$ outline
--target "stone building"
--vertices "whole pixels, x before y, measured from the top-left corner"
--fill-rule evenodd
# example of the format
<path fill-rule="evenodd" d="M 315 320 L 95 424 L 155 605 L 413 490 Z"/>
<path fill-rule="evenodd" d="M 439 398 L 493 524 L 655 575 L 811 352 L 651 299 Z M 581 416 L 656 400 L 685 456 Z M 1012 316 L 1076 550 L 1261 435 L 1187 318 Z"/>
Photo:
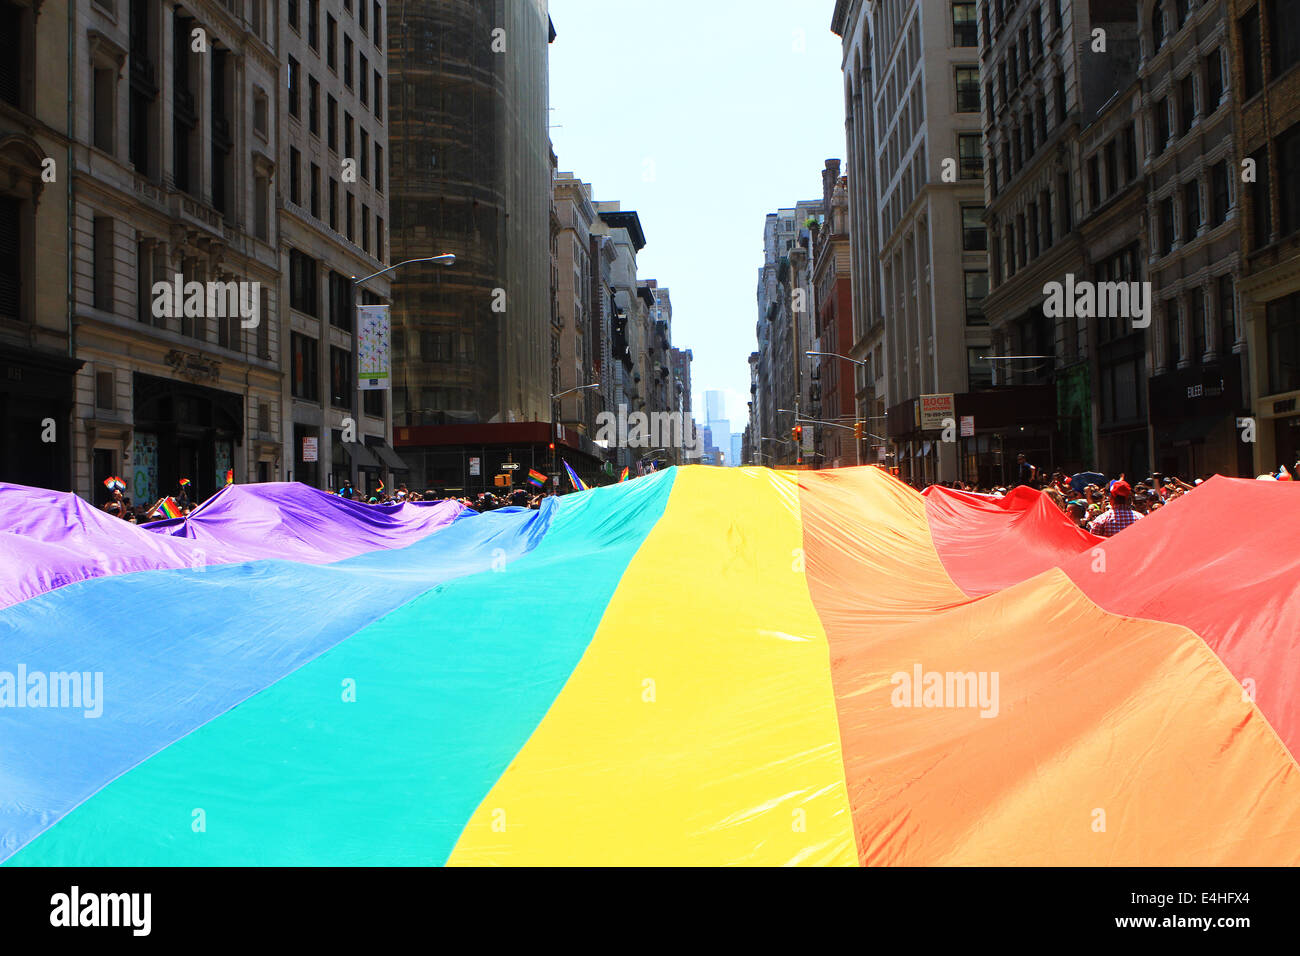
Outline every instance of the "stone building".
<path fill-rule="evenodd" d="M 1237 430 L 1242 438 L 1249 437 L 1253 472 L 1275 472 L 1280 465 L 1292 468 L 1300 457 L 1300 6 L 1288 0 L 1228 0 L 1228 23 L 1231 42 L 1231 84 L 1236 93 L 1236 156 L 1253 161 L 1253 181 L 1240 184 L 1246 195 L 1241 226 L 1242 258 L 1237 332 L 1249 345 L 1245 375 L 1249 382 L 1250 421 Z M 1248 435 L 1252 423 L 1256 434 Z"/>
<path fill-rule="evenodd" d="M 72 107 L 67 155 L 72 243 L 67 279 L 74 353 L 83 364 L 76 377 L 73 490 L 95 501 L 103 500 L 105 477 L 121 476 L 137 504 L 178 492 L 178 480 L 190 478 L 189 497 L 203 499 L 223 485 L 228 471 L 237 482 L 283 477 L 280 260 L 276 175 L 285 78 L 276 11 L 272 4 L 196 0 L 174 5 L 155 0 L 79 0 L 71 10 L 71 50 L 67 51 Z"/>
<path fill-rule="evenodd" d="M 330 490 L 351 479 L 362 492 L 405 477 L 406 466 L 391 450 L 390 389 L 359 389 L 356 305 L 386 303 L 390 281 L 402 281 L 402 272 L 384 274 L 354 286 L 353 281 L 383 270 L 388 264 L 389 179 L 387 29 L 385 5 L 368 0 L 302 0 L 281 4 L 280 53 L 287 79 L 277 111 L 280 299 L 285 305 L 281 347 L 285 358 L 283 441 L 290 454 L 285 468 L 292 479 Z"/>
<path fill-rule="evenodd" d="M 858 363 L 853 366 L 857 418 L 866 424 L 864 461 L 883 461 L 893 466 L 887 441 L 872 436 L 883 436 L 889 389 L 889 369 L 884 359 L 884 313 L 878 278 L 879 235 L 875 223 L 875 198 L 877 194 L 876 129 L 872 107 L 872 36 L 868 0 L 837 0 L 833 13 L 831 30 L 842 39 L 842 71 L 844 78 L 847 153 L 844 168 L 848 181 L 847 200 L 850 264 L 852 335 L 845 354 Z"/>
<path fill-rule="evenodd" d="M 591 258 L 591 228 L 596 217 L 589 186 L 568 172 L 560 172 L 554 183 L 555 205 L 559 228 L 556 241 L 558 351 L 552 393 L 557 394 L 589 384 L 597 384 L 595 350 L 599 337 L 593 334 L 592 284 L 596 281 Z M 556 400 L 558 423 L 590 435 L 595 435 L 597 406 L 601 405 L 597 389 L 583 389 Z"/>
<path fill-rule="evenodd" d="M 854 343 L 852 322 L 851 255 L 849 236 L 847 177 L 839 176 L 840 160 L 826 160 L 823 172 L 823 221 L 813 228 L 813 263 L 816 313 L 814 327 L 813 351 L 847 355 Z M 841 426 L 818 429 L 817 450 L 822 457 L 819 462 L 829 468 L 859 464 L 860 451 L 854 446 L 854 432 L 849 430 L 858 420 L 854 364 L 834 354 L 815 356 L 812 364 L 814 417 L 837 423 Z"/>
<path fill-rule="evenodd" d="M 84 436 L 77 442 L 73 415 L 76 374 L 82 363 L 73 357 L 74 312 L 68 295 L 68 266 L 72 252 L 68 224 L 69 166 L 68 118 L 69 12 L 67 0 L 47 0 L 43 3 L 0 1 L 0 481 L 73 490 L 74 444 L 85 446 Z"/>
<path fill-rule="evenodd" d="M 854 300 L 860 345 L 854 351 L 879 393 L 887 388 L 887 432 L 901 476 L 918 483 L 958 477 L 958 446 L 924 424 L 919 413 L 923 395 L 956 395 L 979 385 L 982 370 L 976 363 L 989 342 L 982 306 L 988 263 L 984 247 L 970 244 L 984 235 L 978 224 L 984 203 L 978 41 L 973 5 L 966 3 L 933 4 L 910 0 L 865 3 L 842 0 L 835 8 L 832 29 L 844 39 L 849 155 L 850 220 L 861 225 L 850 233 L 860 248 L 854 255 Z M 877 303 L 883 319 L 881 370 L 877 376 L 871 318 Z M 879 292 L 869 291 L 873 276 L 878 276 Z"/>
<path fill-rule="evenodd" d="M 1248 445 L 1241 442 L 1235 420 L 1245 414 L 1248 397 L 1242 363 L 1249 351 L 1237 318 L 1236 291 L 1241 276 L 1241 194 L 1234 89 L 1229 73 L 1230 41 L 1225 1 L 1156 0 L 1143 4 L 1141 81 L 1143 106 L 1147 114 L 1144 166 L 1147 179 L 1147 258 L 1154 308 L 1147 334 L 1149 415 L 1152 435 L 1151 460 L 1156 470 L 1175 475 L 1248 474 L 1252 466 Z M 1096 157 L 1083 168 L 1090 187 L 1098 177 Z M 1101 157 L 1102 177 L 1109 176 L 1110 156 Z"/>
<path fill-rule="evenodd" d="M 440 0 L 436 3 L 407 4 L 388 20 L 390 195 L 390 258 L 395 262 L 450 253 L 457 257 L 454 266 L 413 265 L 393 274 L 394 439 L 400 457 L 411 466 L 413 484 L 452 493 L 487 490 L 507 462 L 521 481 L 531 466 L 547 471 L 550 462 L 553 322 L 551 285 L 552 173 L 548 103 L 549 44 L 557 37 L 544 0 L 484 3 L 479 0 Z"/>

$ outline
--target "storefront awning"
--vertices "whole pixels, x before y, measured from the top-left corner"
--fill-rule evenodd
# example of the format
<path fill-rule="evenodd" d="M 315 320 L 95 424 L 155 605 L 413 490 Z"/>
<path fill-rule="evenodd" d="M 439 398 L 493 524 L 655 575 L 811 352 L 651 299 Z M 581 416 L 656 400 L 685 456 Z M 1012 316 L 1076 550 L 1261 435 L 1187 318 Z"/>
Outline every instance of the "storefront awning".
<path fill-rule="evenodd" d="M 383 465 L 370 449 L 358 442 L 342 442 L 343 447 L 358 467 L 382 469 Z"/>
<path fill-rule="evenodd" d="M 367 449 L 377 455 L 390 470 L 395 471 L 409 471 L 410 467 L 399 457 L 393 449 L 386 444 L 380 444 Z"/>

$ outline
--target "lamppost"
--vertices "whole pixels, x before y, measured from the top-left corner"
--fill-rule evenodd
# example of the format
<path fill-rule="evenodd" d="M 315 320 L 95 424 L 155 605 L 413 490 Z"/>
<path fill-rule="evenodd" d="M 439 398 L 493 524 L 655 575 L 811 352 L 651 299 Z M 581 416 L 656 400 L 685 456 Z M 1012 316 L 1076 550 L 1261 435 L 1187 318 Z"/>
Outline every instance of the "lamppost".
<path fill-rule="evenodd" d="M 557 428 L 557 414 L 558 400 L 566 395 L 589 389 L 601 388 L 600 382 L 594 382 L 569 389 L 551 395 L 551 433 L 550 446 L 551 456 L 550 469 L 554 485 L 553 493 L 558 492 L 560 483 L 556 460 L 557 456 L 556 443 L 558 439 Z"/>
<path fill-rule="evenodd" d="M 394 264 L 364 277 L 351 277 L 353 292 L 353 313 L 351 317 L 351 338 L 352 352 L 356 366 L 356 376 L 352 391 L 351 414 L 354 427 L 360 420 L 360 384 L 359 351 L 358 347 L 359 335 L 357 310 L 360 305 L 361 284 L 403 266 L 416 263 L 437 263 L 451 266 L 457 258 L 454 254 L 442 254 L 437 256 L 411 259 Z M 352 455 L 350 472 L 352 487 L 356 486 L 360 474 L 356 456 Z M 388 418 L 391 422 L 391 400 Z"/>
<path fill-rule="evenodd" d="M 868 365 L 867 361 L 855 359 L 839 353 L 822 351 L 816 351 L 810 350 L 805 353 L 809 356 L 827 356 L 834 357 L 853 364 L 856 368 L 863 368 Z M 857 437 L 855 428 L 855 459 L 857 465 L 861 466 L 861 442 Z M 856 377 L 855 379 L 855 393 L 856 391 Z"/>

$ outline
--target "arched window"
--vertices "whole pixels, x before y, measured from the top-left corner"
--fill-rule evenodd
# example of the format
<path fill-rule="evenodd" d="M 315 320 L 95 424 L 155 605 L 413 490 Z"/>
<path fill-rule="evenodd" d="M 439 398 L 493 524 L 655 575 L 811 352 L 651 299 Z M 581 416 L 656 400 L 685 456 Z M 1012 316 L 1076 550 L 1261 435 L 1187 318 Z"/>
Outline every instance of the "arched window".
<path fill-rule="evenodd" d="M 1166 38 L 1165 14 L 1163 3 L 1158 0 L 1153 6 L 1152 17 L 1153 52 L 1161 49 Z"/>

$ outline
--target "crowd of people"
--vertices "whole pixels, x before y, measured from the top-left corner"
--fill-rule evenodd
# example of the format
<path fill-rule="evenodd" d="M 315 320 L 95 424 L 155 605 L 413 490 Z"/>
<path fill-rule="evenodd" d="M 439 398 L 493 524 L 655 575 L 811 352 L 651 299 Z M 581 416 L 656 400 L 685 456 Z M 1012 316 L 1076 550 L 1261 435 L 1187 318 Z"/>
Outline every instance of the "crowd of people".
<path fill-rule="evenodd" d="M 1199 477 L 1189 482 L 1172 475 L 1154 473 L 1144 479 L 1130 483 L 1124 474 L 1110 481 L 1097 472 L 1077 473 L 1071 476 L 1060 470 L 1053 470 L 1049 478 L 1021 454 L 1017 458 L 1016 480 L 1009 485 L 989 487 L 973 486 L 960 481 L 940 482 L 941 486 L 995 498 L 1003 498 L 1019 485 L 1039 490 L 1077 526 L 1099 536 L 1110 537 L 1196 489 L 1206 479 Z M 1290 481 L 1300 474 L 1300 460 L 1291 470 L 1281 466 L 1276 474 L 1258 476 L 1260 480 Z"/>
<path fill-rule="evenodd" d="M 337 493 L 341 497 L 374 505 L 392 505 L 410 502 L 433 502 L 454 499 L 467 509 L 481 513 L 511 507 L 538 509 L 546 495 L 542 493 L 534 493 L 522 488 L 499 494 L 484 491 L 472 496 L 461 496 L 440 493 L 431 489 L 421 492 L 411 491 L 403 483 L 391 491 L 381 490 L 368 494 L 355 490 L 349 481 L 345 481 Z"/>
<path fill-rule="evenodd" d="M 467 509 L 481 513 L 509 507 L 538 509 L 547 494 L 519 489 L 501 493 L 483 492 L 467 496 L 440 493 L 431 489 L 423 492 L 411 491 L 403 484 L 391 491 L 383 490 L 367 494 L 354 489 L 349 481 L 336 493 L 343 498 L 372 505 L 396 505 L 408 502 L 433 502 L 454 499 Z M 101 507 L 106 513 L 134 524 L 141 524 L 165 519 L 167 515 L 160 508 L 160 502 L 149 505 L 136 504 L 120 489 L 112 489 L 107 500 Z M 197 504 L 182 493 L 171 498 L 181 515 L 188 516 L 197 508 Z"/>
<path fill-rule="evenodd" d="M 135 503 L 120 489 L 115 489 L 109 492 L 109 498 L 102 506 L 102 510 L 111 515 L 135 524 L 141 524 L 162 519 L 166 516 L 158 510 L 159 504 L 147 505 Z M 180 494 L 173 498 L 182 515 L 189 515 L 197 507 L 197 503 L 190 501 L 186 495 Z"/>

